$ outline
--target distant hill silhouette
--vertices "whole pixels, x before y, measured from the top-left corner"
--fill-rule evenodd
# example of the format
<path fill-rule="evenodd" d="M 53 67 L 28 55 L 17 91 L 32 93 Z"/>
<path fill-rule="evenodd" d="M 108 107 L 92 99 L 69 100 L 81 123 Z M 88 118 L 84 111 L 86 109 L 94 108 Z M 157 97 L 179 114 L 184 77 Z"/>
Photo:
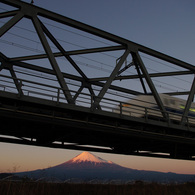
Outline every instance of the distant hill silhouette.
<path fill-rule="evenodd" d="M 16 173 L 16 176 L 33 178 L 39 180 L 43 179 L 50 180 L 50 179 L 54 180 L 67 181 L 69 180 L 86 181 L 84 182 L 93 180 L 104 181 L 118 180 L 124 182 L 129 181 L 133 181 L 138 180 L 152 182 L 180 182 L 195 181 L 195 176 L 193 175 L 170 173 L 165 173 L 153 171 L 145 171 L 127 168 L 121 166 L 110 161 L 104 160 L 88 152 L 84 152 L 72 159 L 66 162 L 56 166 L 48 168 L 25 172 Z"/>

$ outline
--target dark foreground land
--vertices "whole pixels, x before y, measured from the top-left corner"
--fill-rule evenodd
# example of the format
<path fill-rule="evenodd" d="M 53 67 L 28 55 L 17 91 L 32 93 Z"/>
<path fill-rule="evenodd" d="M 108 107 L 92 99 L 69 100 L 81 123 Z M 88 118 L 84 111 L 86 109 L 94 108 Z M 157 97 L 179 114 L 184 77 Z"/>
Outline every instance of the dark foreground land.
<path fill-rule="evenodd" d="M 123 185 L 101 184 L 72 184 L 58 183 L 26 182 L 0 181 L 0 195 L 63 195 L 113 195 L 149 195 L 170 195 L 168 194 L 175 195 L 190 195 L 195 194 L 195 183 L 177 184 L 165 184 L 149 183 L 151 184 L 143 183 L 127 184 Z"/>

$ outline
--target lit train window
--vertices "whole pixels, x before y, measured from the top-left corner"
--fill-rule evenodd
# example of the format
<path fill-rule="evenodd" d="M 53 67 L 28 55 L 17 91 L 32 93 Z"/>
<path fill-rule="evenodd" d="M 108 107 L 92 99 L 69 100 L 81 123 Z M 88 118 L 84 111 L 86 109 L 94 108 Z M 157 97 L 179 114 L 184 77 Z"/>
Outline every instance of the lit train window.
<path fill-rule="evenodd" d="M 193 107 L 192 106 L 189 110 L 189 111 L 194 112 L 195 112 L 195 108 Z M 185 109 L 185 106 L 184 105 L 180 105 L 181 110 L 182 109 Z"/>
<path fill-rule="evenodd" d="M 192 112 L 195 112 L 195 108 L 190 108 L 191 113 Z"/>

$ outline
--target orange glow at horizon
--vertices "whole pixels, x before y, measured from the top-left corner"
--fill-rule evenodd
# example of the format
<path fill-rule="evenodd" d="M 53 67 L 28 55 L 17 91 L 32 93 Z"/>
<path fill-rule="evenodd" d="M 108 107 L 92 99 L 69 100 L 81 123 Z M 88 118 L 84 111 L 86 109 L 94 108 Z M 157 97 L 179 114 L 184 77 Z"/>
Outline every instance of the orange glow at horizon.
<path fill-rule="evenodd" d="M 1 156 L 0 161 L 0 173 L 5 172 L 17 172 L 28 171 L 47 168 L 63 163 L 73 158 L 84 151 L 79 151 L 59 149 L 55 149 L 21 145 L 0 143 L 0 152 Z M 183 174 L 195 174 L 195 162 L 193 161 L 176 160 L 157 158 L 145 157 L 141 157 L 126 155 L 116 155 L 112 154 L 91 152 L 97 156 L 108 161 L 111 161 L 122 166 L 133 169 L 142 170 L 156 171 L 163 172 L 171 172 Z"/>

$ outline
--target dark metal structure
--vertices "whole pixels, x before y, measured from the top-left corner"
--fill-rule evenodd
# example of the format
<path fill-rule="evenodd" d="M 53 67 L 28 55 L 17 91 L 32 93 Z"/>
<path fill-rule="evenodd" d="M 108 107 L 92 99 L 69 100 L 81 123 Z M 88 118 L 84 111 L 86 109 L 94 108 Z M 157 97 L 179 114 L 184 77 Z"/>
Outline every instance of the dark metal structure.
<path fill-rule="evenodd" d="M 0 132 L 0 142 L 6 142 L 51 147 L 115 153 L 157 157 L 195 160 L 195 126 L 189 122 L 189 113 L 195 90 L 195 82 L 194 77 L 195 67 L 190 64 L 104 31 L 27 3 L 17 0 L 0 0 L 1 4 L 6 6 L 0 16 L 2 25 L 0 29 L 1 42 L 0 65 L 0 119 L 1 123 Z M 118 114 L 112 111 L 128 98 L 142 94 L 154 96 L 158 109 L 162 116 L 157 118 L 150 118 L 146 112 L 143 118 L 138 118 L 124 115 L 121 110 Z M 184 111 L 181 116 L 181 120 L 176 122 L 171 119 L 160 98 L 159 93 L 165 93 L 171 95 L 188 95 Z M 170 79 L 181 78 L 185 76 L 189 77 L 190 88 L 182 91 L 161 91 L 155 83 L 157 79 Z M 80 49 L 67 49 L 68 41 L 74 41 L 83 43 L 84 39 L 88 40 L 85 46 Z M 158 72 L 151 71 L 150 64 L 154 64 L 156 70 L 161 67 L 157 63 L 167 66 L 164 71 Z M 103 58 L 111 58 L 106 65 Z M 71 48 L 75 47 L 77 43 L 72 43 Z M 90 71 L 90 66 L 97 70 Z M 83 63 L 79 59 L 86 60 Z M 171 79 L 168 84 L 172 85 Z M 149 57 L 151 62 L 147 63 Z M 91 47 L 92 43 L 96 47 Z M 103 59 L 103 63 L 98 61 Z M 109 66 L 109 71 L 105 68 Z M 128 72 L 133 68 L 133 72 Z M 136 82 L 139 87 L 135 87 Z M 79 38 L 72 37 L 77 35 Z"/>

